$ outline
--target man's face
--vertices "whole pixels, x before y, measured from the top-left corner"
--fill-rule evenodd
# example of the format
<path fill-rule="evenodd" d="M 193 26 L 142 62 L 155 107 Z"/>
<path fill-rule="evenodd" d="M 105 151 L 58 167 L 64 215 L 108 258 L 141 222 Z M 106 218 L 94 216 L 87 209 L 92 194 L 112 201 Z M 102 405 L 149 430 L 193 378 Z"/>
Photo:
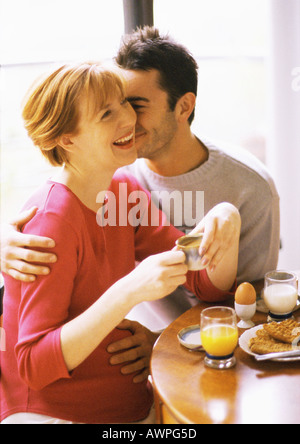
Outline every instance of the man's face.
<path fill-rule="evenodd" d="M 133 70 L 123 70 L 127 81 L 127 89 L 126 94 L 127 98 L 137 114 L 136 133 L 136 146 L 138 157 L 142 158 L 155 159 L 163 152 L 167 150 L 177 130 L 177 123 L 175 119 L 175 113 L 169 109 L 167 97 L 167 93 L 160 88 L 158 81 L 158 71 L 154 70 L 149 71 Z"/>

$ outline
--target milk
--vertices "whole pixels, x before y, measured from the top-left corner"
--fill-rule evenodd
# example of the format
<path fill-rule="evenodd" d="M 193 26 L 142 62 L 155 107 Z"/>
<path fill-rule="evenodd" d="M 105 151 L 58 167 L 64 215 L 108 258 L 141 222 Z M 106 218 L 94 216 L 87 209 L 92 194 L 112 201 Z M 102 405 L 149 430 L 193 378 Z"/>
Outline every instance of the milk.
<path fill-rule="evenodd" d="M 264 299 L 265 303 L 271 312 L 275 314 L 286 314 L 292 312 L 296 305 L 298 297 L 297 290 L 295 287 L 284 283 L 278 284 L 273 284 L 269 286 L 264 289 Z"/>

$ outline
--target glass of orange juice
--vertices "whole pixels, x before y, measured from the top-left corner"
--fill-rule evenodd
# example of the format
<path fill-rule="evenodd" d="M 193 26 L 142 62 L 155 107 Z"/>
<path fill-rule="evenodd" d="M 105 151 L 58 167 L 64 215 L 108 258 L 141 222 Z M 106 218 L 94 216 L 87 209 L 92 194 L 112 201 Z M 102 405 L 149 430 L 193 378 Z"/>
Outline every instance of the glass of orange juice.
<path fill-rule="evenodd" d="M 236 314 L 232 308 L 224 307 L 211 307 L 202 311 L 201 316 L 201 342 L 206 354 L 204 361 L 207 366 L 218 369 L 227 369 L 233 367 L 236 363 L 236 359 L 234 355 L 234 351 L 238 342 L 238 334 Z"/>

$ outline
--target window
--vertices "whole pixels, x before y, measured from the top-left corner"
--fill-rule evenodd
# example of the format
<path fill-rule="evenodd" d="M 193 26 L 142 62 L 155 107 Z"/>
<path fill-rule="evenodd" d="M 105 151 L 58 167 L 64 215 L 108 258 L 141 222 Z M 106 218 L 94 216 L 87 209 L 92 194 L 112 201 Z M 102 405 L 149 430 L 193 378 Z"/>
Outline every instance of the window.
<path fill-rule="evenodd" d="M 267 49 L 267 0 L 189 0 L 185 2 L 181 0 L 154 1 L 154 16 L 155 24 L 158 28 L 168 32 L 189 49 L 197 60 L 199 67 L 199 75 L 198 96 L 195 119 L 193 129 L 196 134 L 226 141 L 248 149 L 263 161 L 265 161 L 265 103 L 266 99 L 265 88 L 266 82 L 265 78 Z"/>

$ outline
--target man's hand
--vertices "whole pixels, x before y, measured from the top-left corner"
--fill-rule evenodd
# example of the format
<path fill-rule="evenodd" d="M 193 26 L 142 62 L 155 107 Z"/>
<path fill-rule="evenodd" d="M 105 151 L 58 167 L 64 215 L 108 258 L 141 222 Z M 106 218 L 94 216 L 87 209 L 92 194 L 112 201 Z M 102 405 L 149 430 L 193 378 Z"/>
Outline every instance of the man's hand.
<path fill-rule="evenodd" d="M 212 208 L 197 226 L 190 234 L 203 233 L 203 239 L 200 248 L 200 254 L 202 257 L 202 265 L 208 265 L 208 268 L 211 272 L 215 270 L 236 238 L 240 236 L 241 220 L 239 212 L 232 204 L 224 202 L 219 204 Z"/>
<path fill-rule="evenodd" d="M 1 227 L 1 257 L 0 270 L 6 273 L 16 279 L 26 282 L 34 281 L 37 275 L 44 275 L 49 273 L 49 268 L 41 265 L 36 264 L 52 263 L 56 261 L 56 255 L 46 252 L 31 250 L 31 248 L 39 248 L 46 249 L 55 247 L 55 242 L 49 238 L 20 233 L 23 226 L 30 221 L 37 211 L 37 206 L 31 209 L 23 212 L 8 225 Z"/>
<path fill-rule="evenodd" d="M 115 353 L 110 359 L 110 364 L 114 365 L 119 364 L 126 363 L 120 371 L 124 374 L 129 374 L 139 372 L 133 379 L 133 383 L 138 383 L 143 381 L 149 377 L 149 371 L 150 359 L 153 347 L 154 344 L 159 335 L 152 332 L 137 322 L 124 319 L 118 326 L 117 328 L 131 331 L 132 335 L 113 343 L 108 346 L 107 351 L 110 353 Z"/>

